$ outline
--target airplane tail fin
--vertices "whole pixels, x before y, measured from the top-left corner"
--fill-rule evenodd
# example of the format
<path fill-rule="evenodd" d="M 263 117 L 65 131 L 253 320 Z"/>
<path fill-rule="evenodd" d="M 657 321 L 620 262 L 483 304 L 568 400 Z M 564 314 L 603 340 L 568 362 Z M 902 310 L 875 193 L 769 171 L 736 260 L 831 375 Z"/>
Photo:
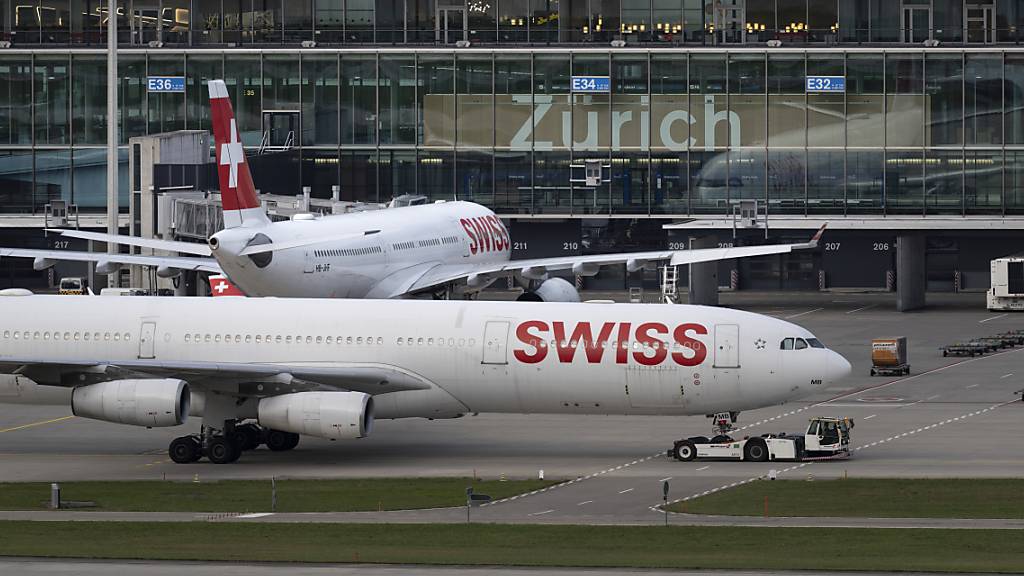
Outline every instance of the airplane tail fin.
<path fill-rule="evenodd" d="M 243 147 L 226 86 L 224 80 L 211 80 L 208 85 L 211 109 L 211 117 L 214 135 L 216 156 L 224 217 L 225 228 L 243 227 L 259 227 L 271 223 L 258 199 L 246 159 Z"/>

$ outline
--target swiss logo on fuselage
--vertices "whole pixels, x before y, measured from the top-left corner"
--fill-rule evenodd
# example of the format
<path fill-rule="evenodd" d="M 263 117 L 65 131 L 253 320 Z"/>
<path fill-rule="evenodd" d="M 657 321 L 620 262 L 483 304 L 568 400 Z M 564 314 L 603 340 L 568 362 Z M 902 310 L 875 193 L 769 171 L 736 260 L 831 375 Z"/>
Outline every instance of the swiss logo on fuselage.
<path fill-rule="evenodd" d="M 645 366 L 654 366 L 662 364 L 670 358 L 676 364 L 689 367 L 701 364 L 707 357 L 706 345 L 695 336 L 708 335 L 706 326 L 695 323 L 683 323 L 671 328 L 662 322 L 645 322 L 634 324 L 630 322 L 605 322 L 595 326 L 590 322 L 577 322 L 570 332 L 565 322 L 555 321 L 550 323 L 538 320 L 521 322 L 516 329 L 517 342 L 513 354 L 519 362 L 530 364 L 542 362 L 551 352 L 560 363 L 573 363 L 579 349 L 586 362 L 594 364 L 601 362 L 606 352 L 613 357 L 616 364 L 626 364 L 631 360 Z M 677 347 L 673 351 L 664 339 L 670 335 Z"/>
<path fill-rule="evenodd" d="M 469 250 L 471 254 L 491 252 L 503 252 L 510 249 L 511 245 L 509 233 L 501 222 L 495 215 L 491 215 L 469 218 L 461 218 L 459 221 L 470 240 Z"/>

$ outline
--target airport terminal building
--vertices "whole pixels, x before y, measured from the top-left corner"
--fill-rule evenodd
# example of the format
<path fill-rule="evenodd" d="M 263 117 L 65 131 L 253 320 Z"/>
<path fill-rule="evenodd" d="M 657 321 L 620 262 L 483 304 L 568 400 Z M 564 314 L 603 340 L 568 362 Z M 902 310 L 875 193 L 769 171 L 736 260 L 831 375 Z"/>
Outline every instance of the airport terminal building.
<path fill-rule="evenodd" d="M 717 282 L 738 289 L 892 288 L 902 280 L 915 291 L 987 288 L 989 259 L 1024 250 L 1024 0 L 124 0 L 119 5 L 118 93 L 120 113 L 122 213 L 130 211 L 130 138 L 173 131 L 210 129 L 205 81 L 226 80 L 259 189 L 279 195 L 298 195 L 308 186 L 314 198 L 330 198 L 335 185 L 341 200 L 379 202 L 405 193 L 481 202 L 509 220 L 517 254 L 535 256 L 658 248 L 787 241 L 805 239 L 825 221 L 831 227 L 820 251 L 722 263 Z M 106 3 L 92 0 L 0 0 L 0 179 L 0 245 L 45 247 L 46 206 L 59 199 L 77 208 L 82 226 L 106 226 Z M 26 262 L 0 262 L 1 285 L 47 281 Z M 166 166 L 154 182 L 168 194 L 205 183 Z M 587 279 L 590 287 L 621 288 L 633 280 L 623 271 Z M 596 184 L 579 177 L 586 165 L 602 167 Z"/>

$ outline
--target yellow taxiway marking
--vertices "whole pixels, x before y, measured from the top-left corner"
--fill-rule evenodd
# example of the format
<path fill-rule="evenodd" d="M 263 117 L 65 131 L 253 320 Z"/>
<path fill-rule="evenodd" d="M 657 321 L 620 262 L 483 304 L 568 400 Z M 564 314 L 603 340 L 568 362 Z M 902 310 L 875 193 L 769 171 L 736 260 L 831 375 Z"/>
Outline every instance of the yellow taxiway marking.
<path fill-rule="evenodd" d="M 19 426 L 4 429 L 0 429 L 0 433 L 10 432 L 57 422 L 58 422 L 74 418 L 74 415 L 71 415 L 63 417 L 37 422 L 31 423 Z"/>

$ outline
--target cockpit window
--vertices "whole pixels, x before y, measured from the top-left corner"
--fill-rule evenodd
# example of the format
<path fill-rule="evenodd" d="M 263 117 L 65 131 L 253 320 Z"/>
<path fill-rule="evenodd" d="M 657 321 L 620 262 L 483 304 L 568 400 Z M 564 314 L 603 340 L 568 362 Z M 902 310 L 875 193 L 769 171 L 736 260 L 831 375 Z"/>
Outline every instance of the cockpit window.
<path fill-rule="evenodd" d="M 824 349 L 825 347 L 818 339 L 814 338 L 809 338 L 808 337 L 807 342 L 812 348 L 817 348 Z"/>
<path fill-rule="evenodd" d="M 807 348 L 807 343 L 804 339 L 800 338 L 796 338 L 795 341 L 795 349 L 799 350 Z"/>
<path fill-rule="evenodd" d="M 785 338 L 781 343 L 780 349 L 785 350 L 792 350 L 794 345 L 794 338 Z"/>

